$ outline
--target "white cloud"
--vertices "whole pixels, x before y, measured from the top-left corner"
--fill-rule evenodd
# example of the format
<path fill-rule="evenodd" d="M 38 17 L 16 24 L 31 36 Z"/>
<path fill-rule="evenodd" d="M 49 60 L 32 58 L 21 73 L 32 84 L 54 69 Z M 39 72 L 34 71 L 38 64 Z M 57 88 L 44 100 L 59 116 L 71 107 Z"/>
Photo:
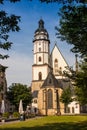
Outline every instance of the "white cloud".
<path fill-rule="evenodd" d="M 13 53 L 9 59 L 2 61 L 1 62 L 2 65 L 7 66 L 8 66 L 7 71 L 6 69 L 6 74 L 7 82 L 8 86 L 12 84 L 13 83 L 22 83 L 28 85 L 30 85 L 32 77 L 32 64 L 33 60 L 32 62 L 32 57 L 29 57 L 29 55 L 26 55 L 22 53 L 23 54 L 19 53 L 21 54 L 17 53 L 13 52 Z"/>

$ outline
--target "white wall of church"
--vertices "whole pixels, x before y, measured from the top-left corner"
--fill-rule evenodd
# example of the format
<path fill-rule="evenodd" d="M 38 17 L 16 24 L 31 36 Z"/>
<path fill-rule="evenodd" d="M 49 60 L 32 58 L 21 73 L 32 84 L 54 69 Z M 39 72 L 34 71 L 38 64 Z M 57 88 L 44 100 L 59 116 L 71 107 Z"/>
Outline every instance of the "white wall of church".
<path fill-rule="evenodd" d="M 48 70 L 49 72 L 48 67 L 49 66 L 43 66 L 45 67 L 39 66 L 40 67 L 37 66 L 35 67 L 33 67 L 33 80 L 38 80 L 39 79 L 38 76 L 39 72 L 43 73 L 42 74 L 42 80 L 45 80 L 48 74 Z"/>
<path fill-rule="evenodd" d="M 45 54 L 41 53 L 37 53 L 39 54 L 35 54 L 34 57 L 34 64 L 40 65 L 43 64 L 47 63 L 48 65 L 48 53 L 43 53 Z M 41 57 L 41 61 L 39 61 L 39 57 Z"/>
<path fill-rule="evenodd" d="M 48 52 L 49 51 L 48 47 L 49 49 L 49 45 L 48 41 L 47 41 L 39 40 L 41 41 L 36 41 L 34 44 L 34 54 L 38 52 L 40 53 L 41 52 Z"/>
<path fill-rule="evenodd" d="M 61 69 L 62 73 L 66 68 L 64 67 L 68 66 L 68 65 L 64 58 L 59 50 L 56 45 L 55 46 L 52 52 L 52 63 L 53 71 L 55 67 L 54 64 L 55 59 L 59 60 L 58 61 L 58 69 L 62 68 Z"/>

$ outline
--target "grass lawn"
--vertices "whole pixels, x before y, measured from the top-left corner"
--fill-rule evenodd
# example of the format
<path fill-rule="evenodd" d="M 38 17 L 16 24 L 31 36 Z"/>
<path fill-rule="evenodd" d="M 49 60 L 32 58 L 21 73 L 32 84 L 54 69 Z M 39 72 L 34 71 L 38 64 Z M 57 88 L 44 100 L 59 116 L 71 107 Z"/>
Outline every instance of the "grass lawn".
<path fill-rule="evenodd" d="M 31 119 L 23 121 L 14 122 L 1 124 L 0 126 L 0 130 L 87 130 L 87 116 L 46 116 L 48 117 L 43 117 Z"/>

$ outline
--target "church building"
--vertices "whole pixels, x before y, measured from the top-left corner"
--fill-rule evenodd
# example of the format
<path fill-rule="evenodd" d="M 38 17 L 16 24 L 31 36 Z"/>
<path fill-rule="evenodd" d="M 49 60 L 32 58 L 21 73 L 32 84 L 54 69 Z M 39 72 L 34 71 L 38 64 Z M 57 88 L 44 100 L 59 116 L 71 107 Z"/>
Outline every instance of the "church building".
<path fill-rule="evenodd" d="M 49 35 L 47 31 L 44 26 L 44 22 L 41 18 L 38 23 L 38 27 L 35 32 L 34 34 L 33 45 L 33 57 L 32 74 L 32 93 L 33 95 L 32 108 L 34 108 L 36 113 L 40 115 L 53 115 L 60 114 L 58 113 L 64 114 L 64 104 L 59 100 L 64 87 L 65 87 L 68 85 L 70 85 L 66 82 L 64 82 L 64 80 L 63 71 L 67 69 L 65 67 L 69 66 L 68 65 L 66 61 L 60 51 L 57 45 L 55 44 L 53 49 L 52 50 L 51 54 L 50 51 L 50 47 L 51 41 L 50 43 Z"/>

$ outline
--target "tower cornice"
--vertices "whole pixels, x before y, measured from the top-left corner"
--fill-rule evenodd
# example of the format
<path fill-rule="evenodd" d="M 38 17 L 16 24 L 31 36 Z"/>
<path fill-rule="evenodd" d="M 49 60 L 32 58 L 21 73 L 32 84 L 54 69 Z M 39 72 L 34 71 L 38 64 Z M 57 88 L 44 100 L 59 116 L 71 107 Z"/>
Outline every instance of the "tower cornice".
<path fill-rule="evenodd" d="M 43 41 L 41 40 L 48 41 L 50 44 L 50 40 L 48 39 L 42 38 L 44 39 L 34 39 L 33 42 L 38 41 Z"/>

